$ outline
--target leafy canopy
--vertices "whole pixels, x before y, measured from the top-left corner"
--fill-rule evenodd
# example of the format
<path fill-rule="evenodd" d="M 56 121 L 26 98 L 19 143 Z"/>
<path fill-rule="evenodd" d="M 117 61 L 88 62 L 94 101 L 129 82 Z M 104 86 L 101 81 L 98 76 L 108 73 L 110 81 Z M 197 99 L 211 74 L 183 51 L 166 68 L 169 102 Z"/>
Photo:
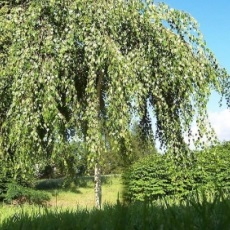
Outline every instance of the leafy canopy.
<path fill-rule="evenodd" d="M 189 14 L 170 8 L 164 4 L 157 5 L 149 1 L 131 0 L 127 1 L 117 0 L 100 1 L 64 0 L 33 0 L 21 1 L 3 1 L 0 10 L 0 47 L 1 51 L 0 66 L 0 93 L 1 97 L 0 108 L 0 146 L 1 155 L 5 159 L 19 162 L 13 165 L 16 172 L 23 165 L 30 169 L 29 162 L 36 162 L 47 157 L 68 156 L 68 141 L 74 137 L 86 142 L 90 152 L 89 158 L 93 160 L 100 159 L 100 152 L 106 148 L 105 139 L 105 134 L 114 136 L 117 145 L 122 142 L 127 145 L 126 137 L 134 115 L 139 118 L 146 135 L 150 135 L 151 121 L 148 111 L 152 110 L 155 117 L 157 129 L 156 134 L 163 146 L 177 151 L 183 143 L 183 134 L 190 132 L 191 123 L 197 114 L 196 121 L 200 131 L 200 135 L 208 134 L 204 124 L 207 116 L 206 104 L 211 90 L 222 91 L 221 84 L 227 75 L 226 71 L 220 68 L 212 52 L 208 49 L 196 22 Z"/>

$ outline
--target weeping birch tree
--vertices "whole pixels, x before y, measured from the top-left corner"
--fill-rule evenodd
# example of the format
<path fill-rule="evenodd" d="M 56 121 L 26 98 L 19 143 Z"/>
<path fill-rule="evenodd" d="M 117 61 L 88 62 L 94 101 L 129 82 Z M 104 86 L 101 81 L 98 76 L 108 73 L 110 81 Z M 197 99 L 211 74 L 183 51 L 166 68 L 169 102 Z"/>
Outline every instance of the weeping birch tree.
<path fill-rule="evenodd" d="M 113 136 L 113 148 L 129 147 L 128 133 L 134 116 L 140 123 L 144 136 L 150 138 L 152 127 L 150 113 L 156 118 L 156 137 L 164 147 L 170 150 L 175 157 L 185 155 L 186 144 L 183 137 L 191 135 L 191 124 L 195 121 L 199 131 L 199 137 L 207 136 L 212 138 L 211 129 L 205 125 L 207 118 L 206 106 L 211 90 L 223 91 L 221 82 L 228 80 L 227 72 L 219 66 L 212 52 L 208 49 L 196 22 L 188 13 L 169 8 L 166 4 L 156 4 L 150 1 L 131 0 L 127 1 L 119 0 L 38 0 L 19 1 L 2 1 L 0 8 L 0 74 L 0 156 L 2 161 L 7 161 L 12 167 L 13 173 L 25 175 L 31 171 L 33 165 L 46 159 L 68 158 L 68 147 L 70 140 L 76 138 L 84 143 L 88 150 L 88 160 L 91 166 L 95 167 L 95 181 L 96 207 L 101 205 L 100 165 L 102 161 L 102 152 L 109 154 L 106 136 Z"/>

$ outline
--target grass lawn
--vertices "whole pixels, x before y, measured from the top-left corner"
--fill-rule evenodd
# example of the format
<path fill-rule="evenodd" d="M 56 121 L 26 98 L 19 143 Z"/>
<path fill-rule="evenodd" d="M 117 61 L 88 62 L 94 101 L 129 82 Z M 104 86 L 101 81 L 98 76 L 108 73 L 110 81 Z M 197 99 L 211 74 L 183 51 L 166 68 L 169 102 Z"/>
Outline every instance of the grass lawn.
<path fill-rule="evenodd" d="M 48 187 L 55 187 L 59 182 L 59 187 L 63 181 L 62 179 L 48 180 L 44 180 L 40 182 L 45 182 L 49 185 L 43 187 L 49 189 L 43 189 L 51 194 L 51 200 L 47 204 L 48 209 L 51 210 L 67 210 L 86 209 L 84 208 L 91 209 L 94 207 L 95 203 L 94 190 L 94 186 L 93 177 L 86 177 L 80 178 L 79 184 L 71 183 L 68 188 L 61 188 L 51 189 Z M 102 177 L 102 206 L 106 204 L 116 205 L 118 196 L 122 193 L 122 187 L 121 178 L 119 175 L 117 176 Z M 7 205 L 3 203 L 0 206 L 0 223 L 5 219 L 11 216 L 15 216 L 22 211 L 29 213 L 31 210 L 35 211 L 39 211 L 44 210 L 35 205 Z"/>
<path fill-rule="evenodd" d="M 80 183 L 80 186 L 76 186 L 73 182 L 68 189 L 56 189 L 48 190 L 52 195 L 51 201 L 47 204 L 53 207 L 72 208 L 80 207 L 86 208 L 84 207 L 90 208 L 94 207 L 95 203 L 94 190 L 94 185 L 93 178 L 91 177 L 85 177 L 87 178 L 83 179 L 83 183 Z M 114 176 L 110 177 L 103 178 L 102 187 L 102 205 L 106 203 L 113 204 L 117 203 L 118 194 L 119 196 L 122 192 L 122 185 L 120 176 L 112 177 Z"/>
<path fill-rule="evenodd" d="M 118 194 L 122 193 L 121 177 L 109 177 L 103 178 L 103 208 L 100 210 L 94 208 L 94 185 L 91 177 L 86 177 L 79 181 L 78 186 L 72 183 L 67 189 L 52 189 L 46 190 L 52 194 L 52 198 L 47 207 L 42 207 L 31 205 L 2 205 L 0 208 L 0 229 L 3 230 L 44 230 L 73 230 L 78 229 L 93 230 L 150 230 L 155 229 L 168 230 L 166 229 L 178 230 L 182 229 L 187 230 L 213 230 L 220 229 L 223 230 L 230 230 L 230 200 L 221 196 L 208 196 L 210 198 L 195 196 L 183 201 L 168 199 L 157 200 L 152 203 L 146 203 L 140 202 L 127 205 L 121 203 L 117 203 Z"/>

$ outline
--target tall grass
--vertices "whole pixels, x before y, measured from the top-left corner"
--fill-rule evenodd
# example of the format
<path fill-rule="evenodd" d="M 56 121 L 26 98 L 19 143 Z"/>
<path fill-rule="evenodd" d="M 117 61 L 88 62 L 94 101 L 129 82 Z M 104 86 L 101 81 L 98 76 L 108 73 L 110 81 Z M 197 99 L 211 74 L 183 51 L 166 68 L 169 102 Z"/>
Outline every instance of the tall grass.
<path fill-rule="evenodd" d="M 22 208 L 20 212 L 15 213 L 13 216 L 6 218 L 2 221 L 1 228 L 2 230 L 37 229 L 56 230 L 75 229 L 116 230 L 120 229 L 125 230 L 134 230 L 171 229 L 175 230 L 182 229 L 199 229 L 206 230 L 222 229 L 220 230 L 230 229 L 230 200 L 227 199 L 220 195 L 216 195 L 212 200 L 207 198 L 206 196 L 199 196 L 195 195 L 186 200 L 174 202 L 172 199 L 157 200 L 152 203 L 144 203 L 124 204 L 118 203 L 114 205 L 104 205 L 102 210 L 82 208 L 65 210 L 59 209 L 35 208 L 29 211 Z"/>

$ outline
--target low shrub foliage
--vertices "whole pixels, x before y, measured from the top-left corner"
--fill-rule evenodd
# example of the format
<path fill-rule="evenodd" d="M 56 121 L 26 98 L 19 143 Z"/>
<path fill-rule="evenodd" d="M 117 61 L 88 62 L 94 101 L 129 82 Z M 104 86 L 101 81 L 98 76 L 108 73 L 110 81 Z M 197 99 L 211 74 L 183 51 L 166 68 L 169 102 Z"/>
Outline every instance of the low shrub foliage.
<path fill-rule="evenodd" d="M 40 180 L 35 184 L 35 188 L 39 190 L 43 190 L 58 189 L 62 188 L 64 183 L 64 178 L 56 178 L 54 179 L 46 179 Z"/>
<path fill-rule="evenodd" d="M 136 201 L 148 201 L 167 196 L 176 196 L 182 200 L 195 191 L 206 192 L 223 190 L 228 191 L 230 188 L 230 143 L 227 142 L 217 146 L 209 148 L 204 151 L 194 152 L 187 161 L 176 162 L 174 158 L 167 154 L 152 154 L 140 160 L 134 164 L 127 170 L 123 174 L 124 191 L 123 194 L 124 200 L 129 202 Z"/>
<path fill-rule="evenodd" d="M 46 202 L 50 200 L 50 196 L 49 193 L 42 191 L 38 191 L 31 188 L 24 187 L 14 183 L 10 183 L 7 187 L 8 187 L 5 197 L 5 201 L 8 203 L 12 203 L 13 202 L 17 204 L 21 204 L 25 203 L 42 205 L 46 204 Z"/>

